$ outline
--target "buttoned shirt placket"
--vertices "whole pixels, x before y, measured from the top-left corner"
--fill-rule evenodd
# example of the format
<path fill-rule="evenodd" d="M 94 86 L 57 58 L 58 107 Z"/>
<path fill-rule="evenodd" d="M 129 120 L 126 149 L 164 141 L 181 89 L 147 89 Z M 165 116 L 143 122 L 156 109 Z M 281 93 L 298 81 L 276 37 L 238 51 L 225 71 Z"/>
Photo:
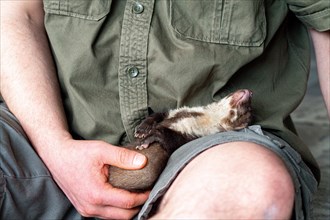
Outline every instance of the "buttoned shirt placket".
<path fill-rule="evenodd" d="M 123 124 L 129 140 L 133 141 L 133 131 L 142 118 L 143 118 L 148 114 L 147 85 L 147 58 L 148 40 L 149 32 L 154 5 L 154 1 L 148 0 L 144 0 L 136 1 L 128 0 L 126 4 L 122 26 L 120 45 L 119 66 L 118 78 L 119 84 L 120 110 Z"/>

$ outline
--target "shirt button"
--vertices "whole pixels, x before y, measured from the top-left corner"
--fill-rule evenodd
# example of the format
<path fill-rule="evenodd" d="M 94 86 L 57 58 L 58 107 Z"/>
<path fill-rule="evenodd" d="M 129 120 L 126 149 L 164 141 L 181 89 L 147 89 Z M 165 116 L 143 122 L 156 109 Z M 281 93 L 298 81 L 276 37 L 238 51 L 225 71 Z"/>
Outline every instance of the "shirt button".
<path fill-rule="evenodd" d="M 138 76 L 139 72 L 138 68 L 136 66 L 132 66 L 128 68 L 127 69 L 126 71 L 127 73 L 130 77 L 134 78 Z"/>
<path fill-rule="evenodd" d="M 133 4 L 133 8 L 132 8 L 134 13 L 137 14 L 139 14 L 143 12 L 144 8 L 144 7 L 141 3 L 137 2 L 134 2 Z"/>

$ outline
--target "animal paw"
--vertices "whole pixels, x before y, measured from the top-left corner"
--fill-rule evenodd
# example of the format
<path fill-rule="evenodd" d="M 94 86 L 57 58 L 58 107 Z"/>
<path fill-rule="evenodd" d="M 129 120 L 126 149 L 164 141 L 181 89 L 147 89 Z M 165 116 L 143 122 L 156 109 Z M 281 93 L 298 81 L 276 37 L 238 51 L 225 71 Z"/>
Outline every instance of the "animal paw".
<path fill-rule="evenodd" d="M 156 142 L 160 143 L 163 139 L 163 138 L 160 133 L 155 130 L 154 128 L 153 133 L 152 133 L 144 138 L 142 139 L 137 139 L 136 142 L 136 149 L 141 150 L 148 148 L 151 145 Z"/>
<path fill-rule="evenodd" d="M 152 125 L 142 122 L 137 128 L 136 126 L 135 132 L 134 134 L 135 138 L 142 139 L 148 136 L 151 132 L 153 128 L 153 125 Z"/>
<path fill-rule="evenodd" d="M 142 145 L 138 145 L 137 144 L 136 149 L 141 150 L 145 149 L 149 147 L 149 144 L 140 144 Z"/>
<path fill-rule="evenodd" d="M 136 127 L 134 136 L 139 139 L 143 139 L 150 135 L 157 125 L 159 123 L 166 117 L 166 113 L 154 113 L 142 121 L 140 125 Z"/>

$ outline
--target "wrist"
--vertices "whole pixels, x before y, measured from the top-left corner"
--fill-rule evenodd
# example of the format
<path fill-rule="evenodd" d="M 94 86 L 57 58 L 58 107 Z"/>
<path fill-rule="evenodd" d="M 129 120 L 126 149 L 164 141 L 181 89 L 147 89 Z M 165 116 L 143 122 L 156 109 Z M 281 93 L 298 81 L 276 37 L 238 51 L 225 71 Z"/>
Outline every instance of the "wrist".
<path fill-rule="evenodd" d="M 34 148 L 40 157 L 49 169 L 55 164 L 55 167 L 58 162 L 58 158 L 59 158 L 63 157 L 61 155 L 64 149 L 68 147 L 68 142 L 74 139 L 72 137 L 71 135 L 67 130 L 63 129 L 64 130 L 56 131 L 47 131 L 42 134 L 39 134 L 37 138 L 30 138 L 34 147 Z"/>

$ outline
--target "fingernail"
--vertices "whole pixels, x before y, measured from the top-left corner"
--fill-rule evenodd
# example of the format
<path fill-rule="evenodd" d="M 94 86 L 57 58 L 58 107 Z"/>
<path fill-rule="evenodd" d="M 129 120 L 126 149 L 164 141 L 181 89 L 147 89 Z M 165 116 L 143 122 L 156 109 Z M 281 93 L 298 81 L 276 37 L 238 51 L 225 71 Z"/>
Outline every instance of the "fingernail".
<path fill-rule="evenodd" d="M 133 162 L 134 165 L 137 166 L 141 166 L 145 163 L 146 157 L 144 155 L 138 154 L 137 154 L 134 159 Z"/>

